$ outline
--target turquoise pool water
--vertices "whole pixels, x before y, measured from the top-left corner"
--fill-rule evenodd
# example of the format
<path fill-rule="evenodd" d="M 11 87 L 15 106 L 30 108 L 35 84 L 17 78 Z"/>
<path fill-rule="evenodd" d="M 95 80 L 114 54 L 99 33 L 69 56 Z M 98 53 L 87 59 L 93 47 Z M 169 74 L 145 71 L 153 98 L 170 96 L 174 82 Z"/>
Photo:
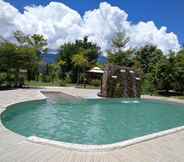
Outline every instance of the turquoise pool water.
<path fill-rule="evenodd" d="M 11 130 L 28 137 L 35 135 L 39 137 L 55 140 L 66 142 L 82 144 L 109 144 L 122 141 L 165 130 L 184 125 L 184 106 L 179 104 L 162 102 L 157 101 L 143 100 L 134 101 L 134 100 L 111 99 L 103 100 L 84 100 L 76 101 L 78 100 L 71 101 L 60 98 L 57 98 L 44 101 L 27 102 L 14 105 L 2 114 L 2 121 L 5 126 Z"/>

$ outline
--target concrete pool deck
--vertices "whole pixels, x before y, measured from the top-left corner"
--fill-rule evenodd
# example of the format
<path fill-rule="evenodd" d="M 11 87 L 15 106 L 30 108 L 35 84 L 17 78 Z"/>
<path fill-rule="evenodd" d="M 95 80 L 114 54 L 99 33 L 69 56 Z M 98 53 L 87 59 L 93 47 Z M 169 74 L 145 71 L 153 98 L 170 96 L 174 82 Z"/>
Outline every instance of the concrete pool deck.
<path fill-rule="evenodd" d="M 44 161 L 55 162 L 184 162 L 184 131 L 180 131 L 157 138 L 139 143 L 122 148 L 117 149 L 109 151 L 97 152 L 87 152 L 70 150 L 60 147 L 53 146 L 45 144 L 40 144 L 28 141 L 26 137 L 16 134 L 7 129 L 3 127 L 2 123 L 0 121 L 0 162 L 32 162 L 46 162 Z M 17 103 L 27 101 L 34 100 L 38 100 L 45 99 L 45 97 L 41 92 L 40 94 L 40 89 L 16 89 L 18 90 L 0 91 L 0 115 L 7 106 Z M 41 91 L 60 92 L 77 97 L 86 98 L 99 98 L 95 95 L 99 90 L 77 89 L 73 87 L 66 87 L 61 88 L 53 87 L 51 88 L 42 89 Z M 143 98 L 152 99 L 159 99 L 169 101 L 179 102 L 184 103 L 183 100 L 172 99 L 160 97 L 148 96 L 143 96 Z"/>

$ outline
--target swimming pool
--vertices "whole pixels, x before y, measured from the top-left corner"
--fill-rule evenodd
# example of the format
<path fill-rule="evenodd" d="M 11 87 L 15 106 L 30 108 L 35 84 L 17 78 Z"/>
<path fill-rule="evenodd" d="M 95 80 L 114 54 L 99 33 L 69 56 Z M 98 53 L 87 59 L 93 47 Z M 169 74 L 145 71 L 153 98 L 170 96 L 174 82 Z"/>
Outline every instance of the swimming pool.
<path fill-rule="evenodd" d="M 9 107 L 1 116 L 2 123 L 9 129 L 27 137 L 32 136 L 36 136 L 53 140 L 81 144 L 110 144 L 126 140 L 169 129 L 184 125 L 184 106 L 181 104 L 161 102 L 162 101 L 142 100 L 134 100 L 112 99 L 75 100 L 67 100 L 61 97 L 57 97 L 46 101 L 35 101 L 16 104 Z"/>

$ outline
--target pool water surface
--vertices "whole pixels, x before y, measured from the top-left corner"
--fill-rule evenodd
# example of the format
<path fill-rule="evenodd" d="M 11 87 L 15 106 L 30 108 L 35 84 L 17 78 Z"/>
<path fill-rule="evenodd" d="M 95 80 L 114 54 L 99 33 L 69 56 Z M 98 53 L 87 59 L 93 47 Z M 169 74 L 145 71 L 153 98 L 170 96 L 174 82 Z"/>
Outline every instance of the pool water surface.
<path fill-rule="evenodd" d="M 134 100 L 112 99 L 74 100 L 67 100 L 61 97 L 57 97 L 43 101 L 35 101 L 16 104 L 9 107 L 1 116 L 2 123 L 9 129 L 26 137 L 33 136 L 37 136 L 43 138 L 65 142 L 80 144 L 110 144 L 154 133 L 166 130 L 184 125 L 184 106 L 181 104 L 161 102 L 162 101 L 142 100 Z"/>

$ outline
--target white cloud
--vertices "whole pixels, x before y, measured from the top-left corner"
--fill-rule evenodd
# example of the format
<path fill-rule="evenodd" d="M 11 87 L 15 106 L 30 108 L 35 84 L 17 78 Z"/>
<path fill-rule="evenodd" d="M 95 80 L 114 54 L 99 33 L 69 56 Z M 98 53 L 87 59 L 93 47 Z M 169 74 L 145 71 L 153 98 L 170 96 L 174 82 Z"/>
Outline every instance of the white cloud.
<path fill-rule="evenodd" d="M 16 27 L 15 26 L 15 21 L 16 16 L 20 14 L 19 11 L 8 3 L 4 2 L 5 1 L 0 0 L 0 35 L 8 39 L 10 39 L 12 37 L 12 33 Z"/>
<path fill-rule="evenodd" d="M 167 28 L 165 27 L 161 27 L 159 30 L 154 23 L 155 22 L 149 21 L 151 22 L 139 22 L 138 24 L 134 25 L 131 26 L 129 35 L 130 37 L 130 41 L 129 43 L 131 47 L 141 47 L 147 44 L 152 44 L 157 46 L 165 52 L 169 52 L 167 51 L 172 50 L 176 51 L 179 50 L 180 47 L 179 42 L 177 36 L 173 33 L 167 33 Z"/>
<path fill-rule="evenodd" d="M 98 43 L 101 46 L 102 50 L 106 50 L 106 49 L 110 48 L 112 38 L 115 33 L 120 30 L 127 30 L 125 29 L 129 28 L 129 22 L 127 21 L 127 17 L 128 17 L 127 13 L 117 7 L 113 7 L 109 4 L 105 2 L 103 3 L 101 3 L 99 9 L 98 9 L 91 11 L 86 12 L 83 19 L 84 23 L 83 28 L 86 35 L 89 35 L 89 38 L 94 41 Z"/>
<path fill-rule="evenodd" d="M 80 38 L 82 29 L 81 26 L 82 21 L 81 17 L 77 12 L 73 10 L 61 3 L 51 2 L 50 4 L 44 7 L 42 6 L 29 7 L 25 7 L 25 10 L 23 14 L 22 14 L 17 18 L 18 20 L 16 23 L 17 28 L 26 33 L 30 34 L 37 33 L 45 35 L 48 39 L 49 44 L 50 48 L 56 48 L 62 43 L 69 41 L 73 41 L 76 39 Z"/>
<path fill-rule="evenodd" d="M 151 44 L 156 45 L 165 52 L 167 52 L 170 50 L 179 50 L 180 46 L 177 36 L 173 33 L 168 33 L 166 27 L 161 27 L 159 30 L 156 26 L 153 21 L 147 22 L 140 22 L 137 24 L 132 24 L 128 20 L 128 14 L 124 11 L 117 7 L 112 6 L 106 2 L 100 3 L 99 8 L 91 11 L 86 12 L 83 17 L 76 11 L 68 7 L 62 3 L 54 2 L 49 3 L 47 6 L 29 6 L 25 7 L 24 13 L 20 13 L 17 9 L 10 4 L 1 0 L 0 1 L 0 35 L 6 38 L 11 40 L 13 38 L 11 36 L 13 31 L 21 30 L 27 34 L 31 34 L 35 33 L 42 34 L 48 38 L 49 48 L 54 49 L 58 48 L 62 43 L 69 41 L 73 41 L 81 38 L 88 34 L 89 39 L 97 43 L 102 49 L 104 51 L 110 48 L 111 44 L 111 40 L 114 35 L 117 31 L 126 31 L 128 36 L 130 37 L 129 47 L 140 47 L 146 44 Z"/>

